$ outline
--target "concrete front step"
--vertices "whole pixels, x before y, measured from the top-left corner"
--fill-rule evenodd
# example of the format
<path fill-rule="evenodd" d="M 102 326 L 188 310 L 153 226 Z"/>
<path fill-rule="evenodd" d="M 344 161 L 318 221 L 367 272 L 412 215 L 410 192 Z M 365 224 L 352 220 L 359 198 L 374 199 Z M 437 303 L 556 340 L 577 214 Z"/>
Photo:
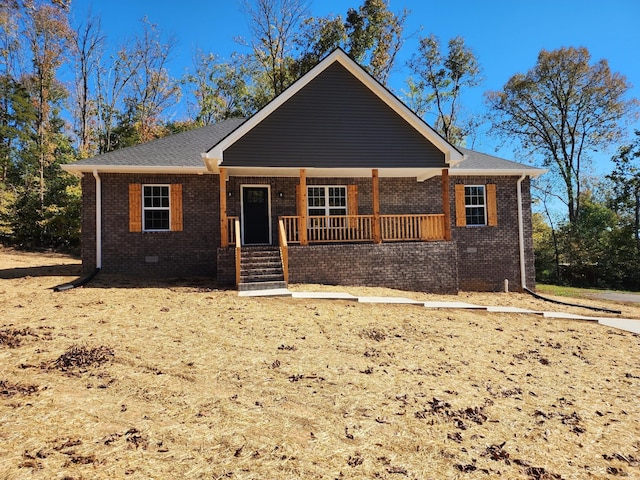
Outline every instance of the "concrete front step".
<path fill-rule="evenodd" d="M 282 289 L 286 289 L 286 285 L 284 281 L 262 281 L 258 282 L 241 282 L 238 286 L 238 291 L 254 291 L 261 290 Z"/>

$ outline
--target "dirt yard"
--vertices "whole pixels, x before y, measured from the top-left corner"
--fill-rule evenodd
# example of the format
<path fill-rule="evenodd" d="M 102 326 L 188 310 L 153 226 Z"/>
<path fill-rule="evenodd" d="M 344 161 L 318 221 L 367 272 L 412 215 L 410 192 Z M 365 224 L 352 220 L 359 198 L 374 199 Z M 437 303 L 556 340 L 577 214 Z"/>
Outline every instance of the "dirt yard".
<path fill-rule="evenodd" d="M 101 274 L 86 287 L 55 293 L 50 288 L 77 278 L 79 261 L 60 255 L 29 254 L 0 249 L 0 479 L 375 479 L 565 479 L 640 478 L 640 336 L 588 322 L 546 319 L 541 316 L 454 310 L 431 310 L 409 305 L 384 306 L 344 301 L 239 298 L 234 290 L 218 290 L 212 280 L 192 279 L 148 284 Z M 353 294 L 405 296 L 427 300 L 447 300 L 593 314 L 581 308 L 561 307 L 518 294 L 462 294 L 450 297 L 372 288 L 338 288 Z M 582 303 L 622 309 L 625 317 L 640 318 L 640 306 L 580 299 Z M 297 285 L 294 290 L 332 290 L 336 287 Z"/>

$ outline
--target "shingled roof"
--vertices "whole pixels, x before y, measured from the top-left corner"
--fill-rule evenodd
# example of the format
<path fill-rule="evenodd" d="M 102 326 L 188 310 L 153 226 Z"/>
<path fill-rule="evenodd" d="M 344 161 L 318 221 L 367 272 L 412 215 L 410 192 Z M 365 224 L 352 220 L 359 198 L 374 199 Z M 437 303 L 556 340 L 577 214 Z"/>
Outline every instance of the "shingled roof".
<path fill-rule="evenodd" d="M 73 163 L 65 166 L 69 171 L 90 171 L 97 167 L 110 167 L 113 172 L 117 167 L 168 168 L 194 168 L 206 170 L 201 154 L 209 149 L 246 121 L 246 118 L 234 118 L 192 130 L 174 134 L 131 147 L 127 147 Z"/>
<path fill-rule="evenodd" d="M 450 168 L 450 174 L 455 175 L 478 175 L 490 173 L 507 175 L 526 174 L 532 176 L 537 176 L 547 171 L 541 169 L 480 152 L 461 147 L 457 147 L 465 156 L 464 160 L 457 165 Z"/>
<path fill-rule="evenodd" d="M 202 158 L 202 154 L 219 142 L 245 122 L 245 118 L 236 118 L 188 131 L 175 134 L 138 145 L 117 150 L 63 166 L 67 170 L 73 172 L 88 172 L 95 170 L 116 172 L 120 170 L 125 172 L 137 169 L 160 170 L 168 169 L 177 171 L 181 169 L 199 171 L 203 172 L 207 170 Z M 510 175 L 526 174 L 532 176 L 536 176 L 546 171 L 540 169 L 461 147 L 457 148 L 466 156 L 460 163 L 450 168 L 450 175 L 487 175 L 491 174 Z"/>

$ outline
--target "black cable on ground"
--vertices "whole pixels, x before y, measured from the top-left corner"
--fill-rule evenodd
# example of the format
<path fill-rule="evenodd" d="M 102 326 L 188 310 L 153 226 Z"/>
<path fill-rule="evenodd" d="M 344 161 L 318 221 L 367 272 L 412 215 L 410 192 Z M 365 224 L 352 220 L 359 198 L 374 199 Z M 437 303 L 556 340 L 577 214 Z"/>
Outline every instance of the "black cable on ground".
<path fill-rule="evenodd" d="M 85 285 L 95 277 L 100 270 L 100 268 L 96 268 L 93 272 L 86 276 L 75 280 L 71 282 L 59 285 L 53 288 L 54 292 L 59 292 L 83 286 Z"/>
<path fill-rule="evenodd" d="M 525 287 L 524 286 L 524 290 L 535 297 L 535 298 L 554 303 L 569 306 L 589 309 L 591 310 L 609 313 L 621 315 L 622 311 L 618 310 L 614 310 L 605 308 L 589 306 L 564 302 L 544 297 L 536 293 Z"/>

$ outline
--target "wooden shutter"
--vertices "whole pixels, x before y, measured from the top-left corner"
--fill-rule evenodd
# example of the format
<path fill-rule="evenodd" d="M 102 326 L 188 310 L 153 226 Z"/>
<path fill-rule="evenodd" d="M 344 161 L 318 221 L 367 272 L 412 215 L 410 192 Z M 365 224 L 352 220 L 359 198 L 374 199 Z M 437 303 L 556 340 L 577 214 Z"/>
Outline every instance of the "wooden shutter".
<path fill-rule="evenodd" d="M 466 219 L 465 196 L 465 189 L 464 185 L 460 184 L 455 184 L 455 199 L 456 221 L 456 226 L 461 227 L 466 226 Z"/>
<path fill-rule="evenodd" d="M 486 200 L 488 223 L 489 226 L 498 226 L 497 212 L 496 189 L 496 184 L 486 184 Z"/>
<path fill-rule="evenodd" d="M 135 184 L 129 184 L 129 232 L 142 232 L 142 188 L 141 184 Z"/>
<path fill-rule="evenodd" d="M 170 207 L 171 211 L 170 215 L 171 219 L 170 231 L 183 231 L 183 213 L 182 190 L 182 184 L 170 184 Z"/>

